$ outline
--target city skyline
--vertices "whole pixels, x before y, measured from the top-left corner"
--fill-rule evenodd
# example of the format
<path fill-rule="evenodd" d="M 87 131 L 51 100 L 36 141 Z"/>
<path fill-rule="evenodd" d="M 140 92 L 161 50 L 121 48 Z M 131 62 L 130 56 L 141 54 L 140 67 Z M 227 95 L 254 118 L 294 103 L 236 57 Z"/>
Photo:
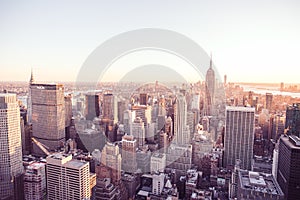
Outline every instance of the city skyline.
<path fill-rule="evenodd" d="M 228 75 L 228 82 L 273 82 L 298 83 L 299 62 L 296 58 L 300 47 L 300 40 L 298 36 L 300 32 L 300 14 L 296 11 L 300 3 L 292 1 L 263 2 L 254 1 L 246 3 L 234 1 L 214 3 L 200 2 L 185 3 L 176 1 L 170 5 L 166 2 L 145 2 L 119 3 L 92 2 L 93 6 L 76 1 L 69 4 L 65 2 L 55 3 L 48 1 L 41 3 L 1 2 L 0 29 L 2 33 L 0 40 L 2 44 L 0 48 L 0 69 L 5 72 L 0 75 L 1 81 L 27 81 L 32 67 L 39 80 L 48 81 L 67 81 L 75 82 L 78 73 L 82 65 L 91 52 L 105 41 L 118 34 L 142 28 L 157 28 L 175 31 L 188 37 L 200 45 L 208 53 L 213 51 L 213 61 L 221 76 Z M 136 67 L 141 66 L 133 59 L 138 55 L 132 54 L 132 58 L 127 60 L 128 67 Z M 155 63 L 147 59 L 145 64 L 155 64 L 164 62 L 164 55 L 160 54 Z"/>
<path fill-rule="evenodd" d="M 287 200 L 300 198 L 300 143 L 300 61 L 297 56 L 300 51 L 300 3 L 295 0 L 257 1 L 241 2 L 236 0 L 220 1 L 157 1 L 135 0 L 127 2 L 90 0 L 84 3 L 79 0 L 54 2 L 47 0 L 42 2 L 31 0 L 25 1 L 0 1 L 0 179 L 0 200 L 66 199 L 107 200 L 147 199 L 152 200 L 187 200 L 208 199 L 213 200 L 250 199 Z"/>

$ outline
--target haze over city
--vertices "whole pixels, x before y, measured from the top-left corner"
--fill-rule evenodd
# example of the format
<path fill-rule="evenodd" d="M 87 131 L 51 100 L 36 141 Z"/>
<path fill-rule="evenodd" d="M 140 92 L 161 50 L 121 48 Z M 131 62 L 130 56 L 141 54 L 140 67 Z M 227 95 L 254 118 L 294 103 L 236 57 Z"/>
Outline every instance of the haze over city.
<path fill-rule="evenodd" d="M 112 1 L 108 2 L 102 1 L 89 1 L 88 3 L 80 1 L 65 1 L 61 2 L 45 1 L 1 1 L 0 6 L 0 68 L 2 72 L 0 76 L 0 81 L 27 81 L 31 67 L 40 81 L 75 81 L 78 73 L 82 65 L 91 52 L 105 41 L 118 34 L 129 31 L 142 28 L 158 28 L 171 30 L 183 34 L 198 43 L 208 54 L 213 53 L 213 61 L 221 76 L 228 75 L 228 82 L 273 82 L 297 83 L 300 65 L 297 53 L 300 52 L 300 21 L 299 2 L 294 0 L 284 1 L 256 1 L 251 2 L 231 1 L 192 1 L 188 2 L 176 1 L 138 1 L 124 2 Z M 161 60 L 148 60 L 145 64 L 156 64 L 167 60 L 161 55 Z M 127 66 L 133 67 L 135 61 L 133 59 L 127 61 Z"/>

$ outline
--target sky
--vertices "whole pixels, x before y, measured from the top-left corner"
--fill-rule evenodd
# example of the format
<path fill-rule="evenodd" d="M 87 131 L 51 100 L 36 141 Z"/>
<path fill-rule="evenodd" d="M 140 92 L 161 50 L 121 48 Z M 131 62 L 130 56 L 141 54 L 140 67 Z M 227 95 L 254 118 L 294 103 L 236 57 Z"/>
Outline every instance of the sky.
<path fill-rule="evenodd" d="M 74 0 L 52 1 L 48 0 L 42 1 L 35 0 L 21 1 L 0 0 L 0 81 L 29 81 L 31 68 L 37 81 L 75 81 L 81 67 L 91 52 L 105 41 L 118 34 L 137 29 L 146 28 L 155 28 L 172 30 L 184 35 L 193 40 L 203 48 L 209 55 L 212 51 L 214 65 L 222 78 L 226 74 L 229 82 L 271 82 L 300 83 L 300 61 L 299 57 L 300 47 L 300 2 L 296 0 L 287 0 L 219 1 L 214 0 L 208 1 L 149 0 L 113 1 L 80 1 Z M 162 60 L 154 63 L 149 59 L 141 65 L 161 64 Z M 128 65 L 138 63 L 133 60 L 138 55 L 131 55 L 131 62 L 127 60 Z M 162 53 L 159 59 L 164 59 Z M 174 65 L 171 61 L 168 65 Z"/>

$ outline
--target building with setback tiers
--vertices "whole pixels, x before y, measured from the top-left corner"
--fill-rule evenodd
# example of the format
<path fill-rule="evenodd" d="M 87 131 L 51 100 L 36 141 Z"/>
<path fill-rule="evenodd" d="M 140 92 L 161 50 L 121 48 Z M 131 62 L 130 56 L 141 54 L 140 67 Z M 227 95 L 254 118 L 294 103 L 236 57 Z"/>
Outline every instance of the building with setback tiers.
<path fill-rule="evenodd" d="M 215 73 L 212 67 L 213 63 L 212 62 L 212 56 L 210 60 L 210 65 L 208 70 L 207 70 L 205 83 L 206 85 L 205 89 L 206 103 L 205 105 L 206 109 L 206 115 L 212 115 L 212 106 L 214 105 L 215 91 Z"/>

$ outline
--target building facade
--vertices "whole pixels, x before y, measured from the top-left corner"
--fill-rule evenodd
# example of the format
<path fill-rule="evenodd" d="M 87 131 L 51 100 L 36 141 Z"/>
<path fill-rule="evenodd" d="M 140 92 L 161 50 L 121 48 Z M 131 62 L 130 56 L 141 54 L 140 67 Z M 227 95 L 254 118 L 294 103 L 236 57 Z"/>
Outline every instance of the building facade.
<path fill-rule="evenodd" d="M 18 197 L 17 193 L 21 193 L 17 189 L 19 177 L 23 174 L 22 155 L 21 133 L 20 124 L 20 111 L 15 94 L 0 94 L 0 199 L 13 199 Z"/>
<path fill-rule="evenodd" d="M 187 146 L 190 142 L 190 131 L 188 126 L 187 125 L 187 106 L 185 96 L 182 95 L 182 94 L 178 94 L 180 95 L 177 95 L 176 101 L 174 105 L 174 138 L 173 140 L 174 144 L 179 145 L 185 145 Z"/>
<path fill-rule="evenodd" d="M 296 136 L 281 136 L 280 139 L 279 144 L 277 174 L 277 180 L 282 190 L 285 195 L 285 199 L 289 200 L 296 199 L 300 199 L 300 194 L 299 190 L 300 186 L 300 178 L 299 180 L 300 174 L 300 139 Z"/>
<path fill-rule="evenodd" d="M 226 106 L 226 116 L 224 148 L 225 148 L 224 153 L 224 166 L 230 165 L 234 165 L 236 160 L 239 159 L 241 160 L 241 168 L 250 170 L 253 156 L 254 132 L 254 119 L 255 109 L 248 107 L 236 107 Z"/>
<path fill-rule="evenodd" d="M 86 106 L 85 105 L 86 110 L 85 115 L 86 113 L 86 119 L 88 120 L 92 120 L 96 117 L 99 117 L 100 113 L 100 106 L 99 102 L 100 100 L 99 95 L 95 95 L 89 94 L 87 95 L 85 100 Z"/>
<path fill-rule="evenodd" d="M 46 180 L 45 163 L 41 163 L 36 162 L 32 163 L 28 166 L 27 165 L 24 176 L 24 196 L 25 200 L 44 200 L 46 197 L 47 191 L 46 184 Z"/>
<path fill-rule="evenodd" d="M 137 168 L 137 156 L 136 152 L 137 146 L 137 142 L 132 135 L 124 135 L 122 138 L 122 170 L 126 171 L 124 172 L 129 172 L 131 173 L 136 172 Z"/>
<path fill-rule="evenodd" d="M 89 166 L 89 162 L 75 159 L 72 159 L 72 155 L 65 155 L 60 153 L 56 153 L 51 155 L 46 158 L 47 162 L 47 188 L 48 200 L 55 200 L 59 199 L 72 200 L 76 200 L 89 199 L 91 196 L 90 179 Z"/>
<path fill-rule="evenodd" d="M 287 107 L 286 111 L 286 115 L 285 128 L 288 128 L 289 130 L 289 134 L 291 135 L 295 135 L 299 137 L 300 137 L 300 103 L 294 103 L 294 104 Z"/>
<path fill-rule="evenodd" d="M 60 84 L 30 84 L 31 90 L 32 112 L 32 133 L 33 137 L 37 139 L 48 148 L 53 151 L 60 147 L 65 140 L 65 113 L 64 86 Z M 34 144 L 33 149 L 34 154 L 39 155 L 45 154 Z"/>
<path fill-rule="evenodd" d="M 138 117 L 133 121 L 132 126 L 132 134 L 137 141 L 138 143 L 138 147 L 141 148 L 145 145 L 145 130 L 144 123 L 140 117 Z"/>

